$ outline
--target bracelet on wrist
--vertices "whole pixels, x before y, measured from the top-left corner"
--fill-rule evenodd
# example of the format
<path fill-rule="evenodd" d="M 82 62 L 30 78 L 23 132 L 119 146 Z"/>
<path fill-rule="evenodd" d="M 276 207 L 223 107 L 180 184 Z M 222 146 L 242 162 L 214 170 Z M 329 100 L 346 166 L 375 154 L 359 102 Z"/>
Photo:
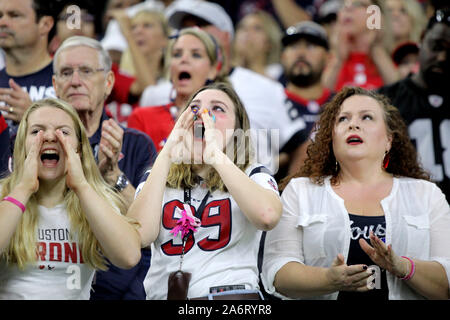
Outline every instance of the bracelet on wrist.
<path fill-rule="evenodd" d="M 402 280 L 407 281 L 411 279 L 414 275 L 415 271 L 415 264 L 413 260 L 408 257 L 404 256 L 401 256 L 402 258 L 407 259 L 410 263 L 411 266 L 410 269 L 409 273 L 403 277 L 398 277 Z"/>
<path fill-rule="evenodd" d="M 22 213 L 24 213 L 26 209 L 25 205 L 16 199 L 12 197 L 8 196 L 5 197 L 1 200 L 3 201 L 7 201 L 15 205 L 21 209 Z"/>

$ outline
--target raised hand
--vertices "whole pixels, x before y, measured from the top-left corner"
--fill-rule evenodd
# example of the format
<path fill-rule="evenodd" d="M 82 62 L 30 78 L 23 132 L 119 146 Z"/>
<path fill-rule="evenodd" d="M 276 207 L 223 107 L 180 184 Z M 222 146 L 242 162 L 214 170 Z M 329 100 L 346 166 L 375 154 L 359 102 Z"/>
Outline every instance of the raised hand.
<path fill-rule="evenodd" d="M 22 176 L 19 184 L 23 185 L 25 187 L 30 191 L 30 195 L 36 192 L 39 188 L 38 170 L 39 166 L 40 158 L 40 151 L 43 144 L 43 132 L 41 129 L 36 135 L 35 140 L 27 154 L 23 165 L 24 167 Z"/>
<path fill-rule="evenodd" d="M 221 139 L 221 133 L 217 130 L 215 128 L 214 122 L 213 118 L 209 114 L 207 109 L 203 109 L 200 115 L 203 121 L 205 129 L 204 139 L 205 143 L 205 147 L 203 151 L 203 162 L 207 164 L 214 165 L 219 161 L 218 156 L 220 152 L 222 152 L 224 146 L 222 144 L 223 139 Z"/>
<path fill-rule="evenodd" d="M 114 185 L 117 179 L 117 177 L 121 172 L 118 166 L 118 164 L 122 148 L 124 130 L 112 119 L 103 121 L 102 126 L 101 138 L 99 146 L 98 159 L 98 166 L 103 177 L 109 184 Z"/>
<path fill-rule="evenodd" d="M 174 126 L 163 148 L 160 153 L 167 156 L 171 162 L 176 163 L 186 163 L 190 161 L 191 157 L 193 129 L 193 123 L 194 115 L 192 112 L 190 106 L 184 111 L 182 112 Z"/>
<path fill-rule="evenodd" d="M 65 160 L 66 185 L 71 189 L 75 191 L 79 190 L 87 183 L 82 166 L 80 156 L 78 152 L 77 147 L 75 147 L 68 142 L 62 131 L 58 129 L 56 131 L 56 135 L 60 143 L 63 148 Z"/>
<path fill-rule="evenodd" d="M 22 119 L 24 113 L 27 109 L 32 103 L 32 102 L 27 92 L 22 89 L 12 78 L 9 81 L 10 88 L 0 88 L 0 101 L 2 101 L 7 105 L 3 106 L 0 106 L 0 110 L 7 112 L 4 114 L 4 118 L 18 122 Z"/>

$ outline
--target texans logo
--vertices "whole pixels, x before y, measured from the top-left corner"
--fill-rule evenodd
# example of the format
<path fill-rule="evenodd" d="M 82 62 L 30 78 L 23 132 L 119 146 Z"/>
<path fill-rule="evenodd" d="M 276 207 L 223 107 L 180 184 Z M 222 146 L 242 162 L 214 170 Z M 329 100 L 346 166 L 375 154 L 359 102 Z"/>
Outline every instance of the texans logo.
<path fill-rule="evenodd" d="M 267 181 L 270 186 L 276 191 L 278 191 L 278 189 L 277 185 L 275 181 L 272 180 L 274 179 L 270 179 Z"/>

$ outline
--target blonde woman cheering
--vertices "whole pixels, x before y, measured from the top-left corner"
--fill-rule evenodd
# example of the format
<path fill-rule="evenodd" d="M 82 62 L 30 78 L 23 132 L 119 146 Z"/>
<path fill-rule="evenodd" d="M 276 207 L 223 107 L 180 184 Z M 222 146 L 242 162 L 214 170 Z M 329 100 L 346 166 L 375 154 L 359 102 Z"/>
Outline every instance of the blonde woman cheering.
<path fill-rule="evenodd" d="M 20 124 L 16 138 L 14 154 L 14 170 L 9 176 L 0 181 L 0 254 L 0 299 L 89 299 L 92 280 L 96 269 L 107 269 L 105 257 L 114 264 L 123 268 L 130 268 L 140 260 L 140 238 L 135 228 L 120 213 L 124 208 L 124 203 L 116 192 L 104 182 L 96 165 L 85 130 L 75 110 L 67 103 L 54 99 L 47 99 L 35 103 L 27 110 Z"/>

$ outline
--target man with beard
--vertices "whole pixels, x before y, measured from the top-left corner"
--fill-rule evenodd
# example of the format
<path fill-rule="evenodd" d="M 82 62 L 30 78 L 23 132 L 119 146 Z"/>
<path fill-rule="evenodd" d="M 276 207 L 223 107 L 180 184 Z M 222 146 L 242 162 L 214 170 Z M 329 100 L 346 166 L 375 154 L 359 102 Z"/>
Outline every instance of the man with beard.
<path fill-rule="evenodd" d="M 288 28 L 282 39 L 283 49 L 281 59 L 287 81 L 285 90 L 287 97 L 288 114 L 292 122 L 301 117 L 306 123 L 306 129 L 297 132 L 282 149 L 283 155 L 282 159 L 289 164 L 279 171 L 279 175 L 296 172 L 302 164 L 306 155 L 306 148 L 309 141 L 308 136 L 311 132 L 321 110 L 322 105 L 331 99 L 332 94 L 328 89 L 322 86 L 321 81 L 321 77 L 327 61 L 329 47 L 326 30 L 318 24 L 310 21 L 304 21 Z"/>
<path fill-rule="evenodd" d="M 393 105 L 399 109 L 408 127 L 410 137 L 414 142 L 423 166 L 431 175 L 432 180 L 437 183 L 445 194 L 448 202 L 450 199 L 450 95 L 448 81 L 450 77 L 450 8 L 438 10 L 429 21 L 421 42 L 419 54 L 419 60 L 420 68 L 418 73 L 391 85 L 380 88 L 379 91 L 389 97 Z"/>

